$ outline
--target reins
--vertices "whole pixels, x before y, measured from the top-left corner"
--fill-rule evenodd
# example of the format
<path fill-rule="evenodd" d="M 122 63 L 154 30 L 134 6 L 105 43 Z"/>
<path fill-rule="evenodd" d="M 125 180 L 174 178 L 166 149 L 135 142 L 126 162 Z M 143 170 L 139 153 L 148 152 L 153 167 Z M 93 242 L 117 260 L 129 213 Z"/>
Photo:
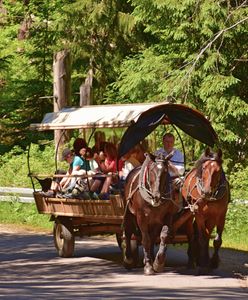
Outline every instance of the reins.
<path fill-rule="evenodd" d="M 156 203 L 154 200 L 155 198 L 151 191 L 148 189 L 151 188 L 149 175 L 148 168 L 149 163 L 150 165 L 151 160 L 149 156 L 150 155 L 147 155 L 145 160 L 142 165 L 139 176 L 138 187 L 140 193 L 143 199 L 150 204 L 155 207 L 160 205 L 160 201 Z M 146 187 L 146 182 L 147 184 L 149 188 Z M 156 180 L 158 180 L 157 177 Z"/>
<path fill-rule="evenodd" d="M 140 172 L 140 171 L 136 173 L 132 179 L 132 180 L 129 187 L 129 191 L 127 199 L 128 203 L 130 201 L 134 194 L 139 188 L 138 184 L 134 190 L 132 190 L 132 188 L 134 183 L 137 177 L 139 176 Z"/>

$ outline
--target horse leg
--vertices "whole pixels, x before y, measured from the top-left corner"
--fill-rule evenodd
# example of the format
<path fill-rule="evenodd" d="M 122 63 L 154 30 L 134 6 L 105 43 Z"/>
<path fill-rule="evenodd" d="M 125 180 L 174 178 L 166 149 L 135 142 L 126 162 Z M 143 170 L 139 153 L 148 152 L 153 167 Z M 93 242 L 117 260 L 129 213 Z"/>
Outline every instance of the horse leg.
<path fill-rule="evenodd" d="M 159 249 L 156 256 L 155 260 L 153 264 L 153 268 L 155 272 L 163 272 L 165 263 L 167 246 L 166 243 L 169 232 L 169 227 L 166 225 L 165 224 L 162 228 L 160 235 L 160 242 Z"/>
<path fill-rule="evenodd" d="M 133 215 L 128 211 L 128 213 L 127 211 L 128 217 L 125 218 L 124 227 L 125 228 L 124 231 L 125 235 L 123 245 L 122 243 L 123 256 L 123 260 L 124 266 L 126 269 L 130 269 L 136 266 L 137 262 L 133 256 L 131 245 L 131 238 L 135 231 L 134 225 L 135 223 L 135 219 Z"/>
<path fill-rule="evenodd" d="M 122 245 L 123 255 L 123 263 L 125 268 L 128 269 L 132 269 L 133 263 L 133 259 L 131 253 L 131 235 L 129 231 L 127 230 L 125 230 L 125 234 L 124 241 Z"/>
<path fill-rule="evenodd" d="M 220 223 L 222 224 L 217 225 L 217 233 L 215 238 L 213 242 L 214 250 L 213 256 L 212 257 L 210 261 L 210 266 L 213 270 L 214 269 L 218 268 L 220 260 L 219 255 L 219 250 L 222 244 L 222 234 L 224 227 L 224 222 L 225 222 L 224 220 Z M 222 218 L 224 219 L 226 218 Z"/>
<path fill-rule="evenodd" d="M 149 230 L 148 225 L 145 221 L 146 216 L 139 215 L 137 218 L 137 222 L 141 232 L 142 236 L 142 242 L 144 257 L 144 261 L 143 259 L 144 265 L 144 275 L 153 275 L 154 273 L 154 271 L 152 265 L 152 258 L 153 246 L 151 236 Z"/>
<path fill-rule="evenodd" d="M 209 237 L 206 231 L 205 221 L 203 218 L 203 216 L 200 216 L 200 219 L 197 215 L 196 220 L 197 227 L 198 233 L 199 253 L 198 259 L 199 258 L 197 263 L 199 268 L 198 273 L 199 275 L 208 273 L 209 259 Z"/>
<path fill-rule="evenodd" d="M 143 232 L 142 230 L 142 241 L 144 256 L 144 275 L 153 275 L 154 273 L 153 267 L 152 265 L 152 261 L 151 248 L 152 250 L 151 244 L 151 240 L 149 235 L 148 232 Z"/>
<path fill-rule="evenodd" d="M 195 268 L 195 264 L 197 259 L 197 251 L 198 245 L 197 241 L 198 241 L 196 225 L 197 224 L 193 223 L 193 217 L 191 217 L 187 222 L 185 225 L 186 227 L 186 232 L 188 239 L 188 248 L 187 252 L 188 258 L 187 268 L 190 269 L 191 269 Z"/>

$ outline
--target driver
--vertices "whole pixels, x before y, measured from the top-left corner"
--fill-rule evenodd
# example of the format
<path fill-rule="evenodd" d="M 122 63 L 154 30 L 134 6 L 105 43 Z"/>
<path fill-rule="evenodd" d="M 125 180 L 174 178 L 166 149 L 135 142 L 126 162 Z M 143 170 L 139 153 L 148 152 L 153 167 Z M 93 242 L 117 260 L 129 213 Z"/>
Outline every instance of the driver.
<path fill-rule="evenodd" d="M 169 171 L 170 176 L 173 178 L 179 177 L 183 175 L 185 170 L 184 167 L 184 157 L 180 150 L 174 148 L 175 138 L 173 134 L 171 133 L 165 133 L 163 137 L 163 147 L 159 149 L 155 152 L 156 157 L 157 156 L 162 153 L 165 157 L 171 153 L 173 153 L 172 157 L 170 158 Z"/>
<path fill-rule="evenodd" d="M 165 133 L 163 137 L 163 147 L 159 149 L 155 152 L 155 155 L 162 154 L 165 156 L 170 155 L 168 154 L 173 153 L 172 157 L 170 158 L 168 166 L 169 168 L 169 174 L 171 178 L 171 183 L 169 184 L 168 189 L 172 193 L 172 197 L 174 198 L 180 209 L 183 207 L 183 199 L 182 199 L 180 190 L 183 182 L 182 176 L 183 176 L 185 170 L 184 165 L 184 157 L 182 153 L 177 149 L 174 148 L 175 138 L 173 134 L 171 133 Z"/>

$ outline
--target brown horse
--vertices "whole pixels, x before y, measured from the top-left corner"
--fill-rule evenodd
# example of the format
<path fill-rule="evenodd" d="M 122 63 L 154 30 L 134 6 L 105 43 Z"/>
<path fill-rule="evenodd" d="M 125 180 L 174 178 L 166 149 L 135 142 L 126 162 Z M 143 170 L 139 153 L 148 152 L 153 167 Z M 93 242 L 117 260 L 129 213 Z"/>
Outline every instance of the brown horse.
<path fill-rule="evenodd" d="M 199 268 L 199 273 L 203 273 L 210 268 L 217 268 L 219 264 L 219 252 L 222 242 L 222 234 L 224 227 L 226 214 L 230 197 L 229 185 L 222 168 L 222 151 L 220 150 L 216 153 L 211 153 L 208 147 L 204 153 L 196 163 L 195 167 L 186 175 L 182 189 L 182 195 L 192 213 L 192 217 L 186 224 L 188 234 L 189 244 L 188 252 L 189 260 L 188 264 L 190 268 L 196 264 Z M 216 226 L 216 236 L 213 243 L 214 247 L 214 252 L 211 261 L 209 257 L 209 240 L 212 232 Z M 191 221 L 194 217 L 194 223 Z"/>
<path fill-rule="evenodd" d="M 172 190 L 170 184 L 170 179 L 168 171 L 168 161 L 171 156 L 163 157 L 156 157 L 148 153 L 142 166 L 131 171 L 127 177 L 125 186 L 126 212 L 124 216 L 124 228 L 126 247 L 124 250 L 124 264 L 126 268 L 134 267 L 137 263 L 137 251 L 132 246 L 133 236 L 141 236 L 141 241 L 144 253 L 144 275 L 150 275 L 155 272 L 162 272 L 164 268 L 167 238 L 169 238 L 169 232 L 172 222 L 173 214 L 177 212 L 178 208 L 178 204 L 173 199 Z M 159 248 L 154 261 L 154 246 L 160 236 L 160 243 Z"/>

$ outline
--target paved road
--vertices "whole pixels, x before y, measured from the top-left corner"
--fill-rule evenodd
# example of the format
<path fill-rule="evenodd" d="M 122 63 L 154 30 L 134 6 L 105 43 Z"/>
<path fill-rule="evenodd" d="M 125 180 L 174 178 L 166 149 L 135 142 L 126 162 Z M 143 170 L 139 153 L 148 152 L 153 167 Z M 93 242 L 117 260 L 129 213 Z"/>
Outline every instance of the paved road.
<path fill-rule="evenodd" d="M 187 258 L 184 250 L 170 246 L 168 253 L 167 266 L 164 273 L 153 276 L 144 276 L 142 267 L 129 272 L 121 266 L 121 253 L 113 239 L 97 237 L 78 240 L 76 244 L 75 257 L 67 259 L 57 257 L 53 244 L 53 238 L 50 234 L 30 233 L 15 233 L 3 230 L 0 225 L 0 298 L 17 300 L 22 299 L 107 299 L 190 299 L 247 299 L 247 289 L 244 282 L 234 278 L 232 272 L 219 270 L 208 276 L 196 276 L 185 268 Z"/>

